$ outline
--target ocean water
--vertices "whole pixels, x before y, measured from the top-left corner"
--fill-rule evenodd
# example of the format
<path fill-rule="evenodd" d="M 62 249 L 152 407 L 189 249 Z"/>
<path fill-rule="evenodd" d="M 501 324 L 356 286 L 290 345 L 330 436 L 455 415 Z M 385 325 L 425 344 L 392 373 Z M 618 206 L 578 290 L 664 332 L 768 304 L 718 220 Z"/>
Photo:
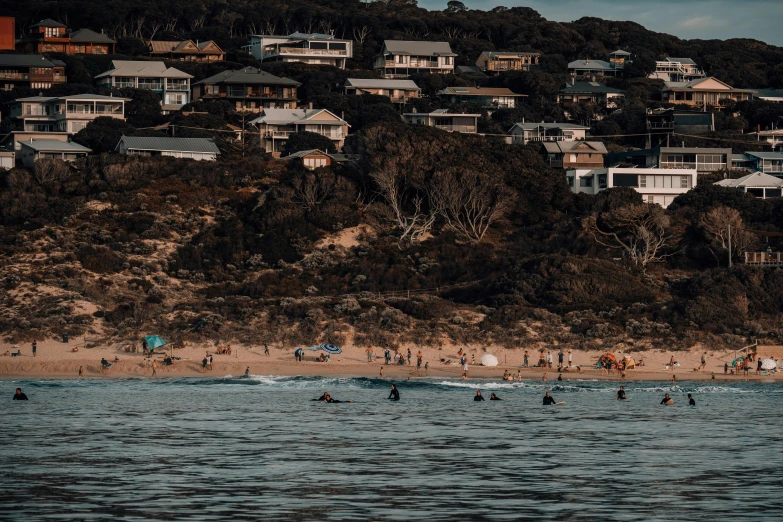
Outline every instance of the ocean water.
<path fill-rule="evenodd" d="M 534 517 L 568 520 L 780 520 L 783 515 L 783 384 L 624 383 L 630 401 L 614 401 L 615 382 L 515 383 L 429 379 L 399 383 L 401 402 L 386 401 L 391 380 L 361 379 L 289 378 L 254 377 L 243 379 L 229 377 L 212 379 L 1 381 L 0 420 L 0 520 L 50 520 L 515 520 Z M 503 401 L 473 402 L 475 390 L 497 393 Z M 325 392 L 353 403 L 331 404 L 310 401 Z M 564 407 L 543 407 L 540 400 L 547 389 Z M 11 401 L 15 387 L 21 386 L 31 401 Z M 658 404 L 667 391 L 677 403 L 669 408 Z M 695 408 L 686 406 L 688 391 L 698 400 Z"/>

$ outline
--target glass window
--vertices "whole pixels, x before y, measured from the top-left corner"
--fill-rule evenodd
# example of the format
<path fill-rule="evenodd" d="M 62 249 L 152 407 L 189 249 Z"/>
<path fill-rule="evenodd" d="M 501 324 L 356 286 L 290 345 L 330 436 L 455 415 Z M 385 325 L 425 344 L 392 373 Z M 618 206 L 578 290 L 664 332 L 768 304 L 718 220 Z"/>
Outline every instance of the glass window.
<path fill-rule="evenodd" d="M 639 176 L 639 187 L 642 188 L 646 188 L 647 184 L 647 176 L 643 175 Z"/>
<path fill-rule="evenodd" d="M 592 187 L 593 185 L 593 181 L 592 177 L 584 177 L 580 178 L 580 186 L 583 187 Z"/>
<path fill-rule="evenodd" d="M 638 174 L 614 174 L 613 179 L 614 183 L 612 185 L 617 186 L 638 187 Z"/>

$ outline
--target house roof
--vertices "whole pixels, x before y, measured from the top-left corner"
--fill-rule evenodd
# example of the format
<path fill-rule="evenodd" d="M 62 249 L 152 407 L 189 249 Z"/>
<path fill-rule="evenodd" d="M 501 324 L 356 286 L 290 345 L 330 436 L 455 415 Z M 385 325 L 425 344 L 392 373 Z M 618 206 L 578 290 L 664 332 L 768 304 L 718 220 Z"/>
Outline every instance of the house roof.
<path fill-rule="evenodd" d="M 294 80 L 287 78 L 275 76 L 269 73 L 253 67 L 246 67 L 240 70 L 226 71 L 222 72 L 195 83 L 194 85 L 223 83 L 234 84 L 250 84 L 279 85 L 297 87 L 302 84 Z"/>
<path fill-rule="evenodd" d="M 717 182 L 714 184 L 726 187 L 740 188 L 749 188 L 753 187 L 762 188 L 779 188 L 783 187 L 783 179 L 778 178 L 761 172 L 756 172 L 737 179 L 724 179 Z"/>
<path fill-rule="evenodd" d="M 568 63 L 568 69 L 583 70 L 614 70 L 614 67 L 608 62 L 601 60 L 576 60 Z"/>
<path fill-rule="evenodd" d="M 756 97 L 761 98 L 783 98 L 783 89 L 759 89 L 757 92 Z"/>
<path fill-rule="evenodd" d="M 48 18 L 39 21 L 38 23 L 32 25 L 31 27 L 51 27 L 66 28 L 66 25 L 52 19 Z"/>
<path fill-rule="evenodd" d="M 666 56 L 664 60 L 664 61 L 673 62 L 689 65 L 696 65 L 696 62 L 690 58 L 686 58 L 670 57 Z"/>
<path fill-rule="evenodd" d="M 468 73 L 485 75 L 483 70 L 477 66 L 471 66 L 459 65 L 455 67 L 455 74 L 463 74 Z"/>
<path fill-rule="evenodd" d="M 520 97 L 527 97 L 527 95 L 521 94 L 516 94 L 508 88 L 498 88 L 486 87 L 482 88 L 476 87 L 449 87 L 437 92 L 437 95 L 448 95 L 471 96 L 497 96 Z"/>
<path fill-rule="evenodd" d="M 747 89 L 736 89 L 726 83 L 719 80 L 713 77 L 706 77 L 684 82 L 664 82 L 664 90 L 690 90 L 702 83 L 708 81 L 714 81 L 726 87 L 728 89 L 721 89 L 729 92 L 738 92 L 755 93 L 758 91 Z"/>
<path fill-rule="evenodd" d="M 408 55 L 457 56 L 457 54 L 453 53 L 448 42 L 414 41 L 392 40 L 384 40 L 384 48 L 390 53 L 397 55 Z"/>
<path fill-rule="evenodd" d="M 329 154 L 319 149 L 310 149 L 296 152 L 282 158 L 280 159 L 287 160 L 292 159 L 303 158 L 309 155 L 314 154 L 324 155 L 329 156 Z"/>
<path fill-rule="evenodd" d="M 380 79 L 364 79 L 348 78 L 343 86 L 349 87 L 364 88 L 389 89 L 409 90 L 413 89 L 418 90 L 419 88 L 414 81 L 410 80 Z"/>
<path fill-rule="evenodd" d="M 604 144 L 599 141 L 583 141 L 570 141 L 544 142 L 543 145 L 545 149 L 548 153 L 556 153 L 583 152 L 601 154 L 607 154 L 608 152 Z"/>
<path fill-rule="evenodd" d="M 184 49 L 190 44 L 206 54 L 222 54 L 223 52 L 221 48 L 213 41 L 209 40 L 197 43 L 192 40 L 184 40 L 182 41 L 151 41 L 149 42 L 152 53 L 185 52 L 196 52 L 192 49 Z M 211 44 L 214 45 L 219 49 L 213 51 L 204 49 Z"/>
<path fill-rule="evenodd" d="M 32 139 L 27 141 L 20 141 L 19 143 L 36 151 L 74 152 L 88 153 L 92 150 L 75 142 L 65 141 L 67 142 L 50 139 Z"/>
<path fill-rule="evenodd" d="M 483 51 L 480 55 L 485 55 L 489 58 L 511 58 L 525 56 L 538 56 L 542 53 L 531 51 Z"/>
<path fill-rule="evenodd" d="M 130 98 L 92 94 L 79 94 L 77 95 L 70 95 L 53 97 L 45 96 L 38 96 L 22 98 L 19 98 L 8 103 L 21 102 L 46 102 L 60 99 L 61 100 L 79 100 L 102 101 L 131 101 Z"/>
<path fill-rule="evenodd" d="M 289 38 L 302 39 L 310 39 L 331 40 L 335 40 L 335 36 L 331 34 L 317 33 L 310 33 L 294 32 L 289 35 L 288 34 Z"/>
<path fill-rule="evenodd" d="M 111 76 L 138 77 L 183 78 L 193 78 L 193 76 L 177 69 L 167 67 L 163 61 L 136 61 L 114 60 L 111 63 L 111 69 L 94 77 L 96 78 Z"/>
<path fill-rule="evenodd" d="M 274 125 L 281 125 L 308 122 L 317 122 L 321 124 L 334 125 L 347 125 L 347 122 L 325 109 L 283 109 L 265 108 L 259 117 L 249 122 L 251 124 L 262 123 Z M 332 116 L 337 120 L 319 118 L 324 112 Z"/>
<path fill-rule="evenodd" d="M 576 82 L 573 84 L 567 84 L 564 88 L 560 89 L 561 93 L 622 93 L 626 91 L 606 86 L 596 82 Z"/>
<path fill-rule="evenodd" d="M 515 123 L 511 129 L 518 128 L 525 130 L 532 130 L 541 128 L 546 129 L 559 129 L 582 130 L 589 130 L 590 127 L 569 123 L 547 123 L 526 122 L 522 123 Z"/>
<path fill-rule="evenodd" d="M 621 49 L 619 49 L 615 51 L 610 53 L 610 57 L 611 55 L 615 55 L 630 56 L 631 54 L 632 53 L 623 50 Z"/>
<path fill-rule="evenodd" d="M 71 43 L 116 43 L 116 41 L 112 39 L 107 35 L 102 33 L 98 33 L 89 29 L 82 28 L 71 33 Z"/>
<path fill-rule="evenodd" d="M 783 160 L 783 152 L 747 152 L 746 150 L 745 155 L 764 160 L 764 159 L 769 160 Z"/>
<path fill-rule="evenodd" d="M 55 64 L 44 57 L 40 55 L 8 54 L 0 54 L 0 66 L 17 67 L 37 67 L 52 68 Z"/>
<path fill-rule="evenodd" d="M 404 116 L 414 116 L 418 115 L 431 116 L 435 115 L 438 116 L 444 116 L 442 115 L 451 116 L 474 117 L 480 117 L 480 114 L 464 113 L 453 113 L 448 110 L 450 109 L 437 109 L 427 113 L 419 113 L 415 112 L 411 113 L 404 113 Z"/>
<path fill-rule="evenodd" d="M 120 141 L 115 149 L 119 148 L 120 143 L 124 142 L 128 149 L 138 150 L 161 151 L 194 152 L 220 154 L 219 149 L 211 138 L 188 138 L 166 137 L 148 137 L 122 136 Z"/>

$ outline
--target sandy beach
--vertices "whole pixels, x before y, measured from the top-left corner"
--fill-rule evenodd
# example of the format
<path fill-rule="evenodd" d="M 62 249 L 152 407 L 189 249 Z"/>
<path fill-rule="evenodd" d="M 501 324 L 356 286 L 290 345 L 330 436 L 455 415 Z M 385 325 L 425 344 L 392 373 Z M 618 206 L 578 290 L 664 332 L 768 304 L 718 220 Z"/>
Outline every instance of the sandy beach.
<path fill-rule="evenodd" d="M 342 354 L 331 357 L 329 362 L 315 362 L 318 352 L 305 351 L 305 362 L 296 362 L 294 355 L 295 347 L 269 346 L 269 355 L 265 355 L 263 346 L 245 346 L 233 344 L 231 355 L 216 355 L 214 345 L 191 345 L 174 350 L 174 356 L 180 358 L 171 366 L 164 366 L 162 353 L 153 358 L 158 361 L 156 378 L 177 377 L 218 377 L 243 374 L 248 366 L 252 375 L 350 377 L 379 377 L 383 367 L 383 377 L 398 380 L 430 377 L 461 378 L 463 372 L 459 362 L 458 347 L 411 347 L 412 365 L 384 364 L 383 349 L 374 348 L 374 361 L 368 362 L 365 347 L 344 345 Z M 125 352 L 123 345 L 86 348 L 82 339 L 65 343 L 52 339 L 38 342 L 35 358 L 30 344 L 19 345 L 22 356 L 1 355 L 16 349 L 6 344 L 0 346 L 0 378 L 77 378 L 80 366 L 84 367 L 84 378 L 152 378 L 152 370 L 149 360 L 140 353 Z M 706 369 L 697 371 L 704 349 L 694 349 L 687 352 L 670 352 L 654 350 L 613 354 L 619 359 L 627 354 L 638 363 L 641 359 L 645 364 L 626 371 L 626 380 L 670 380 L 674 375 L 678 381 L 698 381 L 711 380 L 714 372 L 715 381 L 750 380 L 768 382 L 781 382 L 781 374 L 755 375 L 755 365 L 749 376 L 724 374 L 724 364 L 743 352 L 707 352 Z M 469 366 L 468 379 L 501 379 L 506 369 L 516 377 L 520 371 L 523 380 L 542 380 L 545 372 L 549 380 L 557 380 L 558 348 L 551 350 L 555 369 L 522 368 L 525 349 L 510 350 L 502 348 L 467 346 L 465 350 Z M 572 368 L 562 374 L 564 379 L 590 379 L 621 380 L 621 375 L 595 369 L 597 359 L 605 352 L 572 350 Z M 495 355 L 500 363 L 494 367 L 484 367 L 478 363 L 485 352 Z M 212 370 L 203 371 L 201 362 L 208 351 L 214 355 Z M 771 348 L 759 347 L 759 355 L 778 358 L 779 347 Z M 114 363 L 106 373 L 100 370 L 101 357 Z M 538 350 L 528 350 L 530 365 L 538 363 Z M 416 355 L 421 350 L 423 357 L 422 370 L 416 370 Z M 672 355 L 680 365 L 672 369 L 666 369 Z M 568 348 L 563 348 L 566 365 L 568 360 Z M 407 346 L 400 351 L 401 356 L 407 356 Z M 427 371 L 423 369 L 424 363 L 429 363 Z"/>

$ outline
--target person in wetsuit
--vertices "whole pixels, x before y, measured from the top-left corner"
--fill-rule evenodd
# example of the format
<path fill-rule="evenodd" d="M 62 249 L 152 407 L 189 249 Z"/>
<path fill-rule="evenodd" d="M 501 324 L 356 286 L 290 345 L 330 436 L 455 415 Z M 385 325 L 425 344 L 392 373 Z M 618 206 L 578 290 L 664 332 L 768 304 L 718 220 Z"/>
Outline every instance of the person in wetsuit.
<path fill-rule="evenodd" d="M 17 388 L 14 397 L 13 395 L 13 400 L 28 400 L 28 397 L 22 392 L 21 388 Z"/>
<path fill-rule="evenodd" d="M 244 376 L 247 378 L 249 378 L 250 374 L 250 369 L 248 366 L 245 371 Z"/>
<path fill-rule="evenodd" d="M 498 401 L 502 400 L 494 393 L 491 393 L 490 400 L 492 401 L 496 400 Z"/>
<path fill-rule="evenodd" d="M 327 395 L 327 400 L 326 398 L 325 402 L 330 403 L 350 403 L 354 402 L 352 400 L 348 401 L 342 401 L 334 399 Z"/>
<path fill-rule="evenodd" d="M 550 392 L 546 392 L 545 396 L 543 399 L 543 405 L 555 405 L 556 403 L 555 399 L 551 396 Z"/>
<path fill-rule="evenodd" d="M 627 399 L 626 393 L 623 386 L 622 385 L 618 391 L 616 396 L 617 400 L 623 400 Z"/>
<path fill-rule="evenodd" d="M 689 405 L 692 406 L 696 406 L 696 403 L 692 396 L 693 395 L 689 393 L 687 396 L 689 401 Z"/>
<path fill-rule="evenodd" d="M 474 401 L 483 401 L 485 400 L 481 394 L 480 390 L 479 390 L 474 398 Z"/>
<path fill-rule="evenodd" d="M 390 395 L 389 395 L 388 399 L 396 401 L 400 401 L 400 397 L 399 392 L 394 384 L 392 384 L 391 387 Z"/>
<path fill-rule="evenodd" d="M 328 401 L 329 397 L 329 394 L 326 392 L 324 392 L 321 397 L 320 397 L 317 399 L 312 399 L 312 401 Z"/>

